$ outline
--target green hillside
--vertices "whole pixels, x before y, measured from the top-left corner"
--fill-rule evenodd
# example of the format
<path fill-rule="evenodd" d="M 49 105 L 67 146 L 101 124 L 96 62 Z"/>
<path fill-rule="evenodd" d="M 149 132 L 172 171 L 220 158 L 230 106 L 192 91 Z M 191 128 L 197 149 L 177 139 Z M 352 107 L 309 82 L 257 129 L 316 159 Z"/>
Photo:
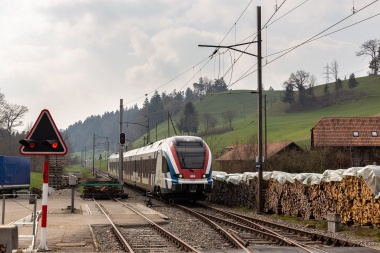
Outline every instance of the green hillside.
<path fill-rule="evenodd" d="M 293 141 L 307 148 L 310 146 L 310 130 L 323 116 L 371 116 L 380 114 L 380 76 L 369 76 L 356 79 L 360 83 L 354 91 L 359 92 L 363 92 L 367 95 L 355 99 L 319 109 L 301 112 L 286 113 L 290 106 L 282 102 L 280 96 L 282 91 L 263 91 L 266 96 L 267 106 L 266 114 L 268 142 Z M 232 124 L 233 130 L 213 137 L 206 137 L 215 143 L 211 145 L 214 154 L 219 153 L 223 147 L 233 144 L 238 140 L 246 143 L 248 138 L 257 135 L 258 116 L 257 111 L 257 95 L 245 90 L 235 90 L 227 93 L 212 95 L 194 103 L 200 119 L 202 114 L 207 113 L 211 114 L 219 120 L 218 128 L 222 128 L 223 125 L 227 126 L 222 120 L 222 114 L 228 110 L 235 111 L 238 116 L 233 120 Z M 151 130 L 151 141 L 165 137 L 175 134 L 170 122 L 164 122 L 155 129 Z M 322 96 L 323 92 L 323 85 L 315 87 L 315 96 Z M 328 84 L 331 97 L 335 95 L 335 87 L 333 83 Z M 181 115 L 177 115 L 173 117 L 174 124 L 180 119 Z M 134 145 L 140 147 L 144 140 L 140 139 Z M 344 81 L 343 90 L 348 90 L 347 81 Z M 204 127 L 201 123 L 200 128 L 200 132 L 204 131 Z M 265 119 L 263 111 L 263 123 Z"/>

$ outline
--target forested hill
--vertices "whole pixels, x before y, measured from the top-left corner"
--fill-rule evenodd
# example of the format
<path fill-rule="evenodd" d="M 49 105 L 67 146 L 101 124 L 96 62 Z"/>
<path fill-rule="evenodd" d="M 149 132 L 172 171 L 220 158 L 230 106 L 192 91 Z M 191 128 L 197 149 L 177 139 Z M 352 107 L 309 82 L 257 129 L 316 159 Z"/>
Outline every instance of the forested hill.
<path fill-rule="evenodd" d="M 212 81 L 206 78 L 200 78 L 198 83 L 193 83 L 193 89 L 189 88 L 184 92 L 178 92 L 175 90 L 169 94 L 165 92 L 160 94 L 156 91 L 150 99 L 146 98 L 141 108 L 136 105 L 130 108 L 125 108 L 123 114 L 123 130 L 126 134 L 126 139 L 133 142 L 147 132 L 148 128 L 151 130 L 156 128 L 161 122 L 166 121 L 169 115 L 173 116 L 178 114 L 184 108 L 185 104 L 189 102 L 193 103 L 213 94 L 227 91 L 227 86 L 222 78 Z M 117 150 L 117 145 L 119 141 L 119 111 L 106 112 L 101 115 L 91 116 L 82 121 L 77 122 L 67 128 L 65 132 L 69 139 L 74 152 L 80 152 L 84 150 L 92 150 L 94 137 L 97 145 L 102 147 L 106 145 L 106 141 L 109 141 L 109 149 L 112 151 Z"/>
<path fill-rule="evenodd" d="M 195 129 L 185 129 L 179 130 L 178 127 L 183 127 L 186 114 L 185 105 L 191 102 L 197 115 L 197 119 L 188 121 L 198 123 L 195 135 L 203 136 L 211 144 L 214 154 L 220 152 L 221 148 L 239 141 L 244 142 L 248 140 L 257 133 L 257 94 L 244 90 L 227 91 L 223 85 L 214 86 L 214 92 L 210 87 L 217 82 L 208 82 L 209 87 L 207 92 L 204 85 L 194 84 L 194 90 L 188 89 L 184 92 L 173 92 L 169 94 L 164 93 L 160 95 L 156 92 L 149 101 L 147 98 L 141 109 L 136 106 L 124 110 L 124 121 L 129 123 L 124 123 L 123 131 L 127 134 L 126 138 L 136 146 L 142 146 L 146 137 L 147 127 L 149 118 L 150 142 L 175 134 L 184 134 Z M 264 90 L 266 101 L 263 110 L 263 117 L 267 122 L 267 135 L 268 141 L 295 141 L 301 144 L 310 145 L 310 130 L 321 117 L 328 116 L 372 116 L 380 113 L 380 76 L 372 76 L 357 78 L 357 85 L 349 87 L 349 80 L 343 80 L 341 84 L 332 83 L 312 87 L 312 91 L 307 89 L 306 96 L 300 99 L 299 91 L 295 88 L 292 103 L 287 102 L 285 91 Z M 108 137 L 110 152 L 118 150 L 119 112 L 106 112 L 102 115 L 88 117 L 85 121 L 73 124 L 66 130 L 75 151 L 92 150 L 93 136 L 96 135 L 96 146 L 102 149 L 106 139 L 100 137 Z M 216 92 L 215 87 L 221 88 Z M 171 120 L 167 120 L 169 113 Z"/>

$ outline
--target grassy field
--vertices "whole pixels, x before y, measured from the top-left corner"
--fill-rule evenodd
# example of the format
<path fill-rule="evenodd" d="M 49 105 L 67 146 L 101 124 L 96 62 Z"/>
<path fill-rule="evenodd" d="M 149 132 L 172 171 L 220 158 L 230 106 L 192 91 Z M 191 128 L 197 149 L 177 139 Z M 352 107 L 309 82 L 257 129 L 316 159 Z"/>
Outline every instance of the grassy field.
<path fill-rule="evenodd" d="M 41 173 L 35 172 L 31 172 L 30 179 L 30 187 L 42 188 L 43 180 L 43 174 Z"/>
<path fill-rule="evenodd" d="M 79 171 L 83 174 L 83 178 L 88 178 L 92 177 L 92 172 L 88 169 L 84 167 L 79 164 L 75 165 L 66 166 L 64 169 L 64 173 L 71 173 L 75 171 Z"/>
<path fill-rule="evenodd" d="M 380 115 L 380 76 L 369 76 L 365 77 L 357 78 L 359 84 L 355 91 L 367 94 L 362 97 L 323 108 L 301 112 L 296 112 L 288 113 L 289 105 L 282 102 L 281 97 L 282 91 L 270 91 L 266 90 L 262 92 L 266 97 L 266 109 L 263 113 L 263 121 L 267 122 L 266 130 L 267 141 L 272 142 L 293 141 L 299 145 L 306 149 L 310 148 L 310 132 L 312 128 L 322 117 L 357 116 L 367 116 Z M 232 123 L 233 130 L 213 136 L 208 136 L 205 138 L 208 143 L 212 142 L 210 146 L 213 154 L 219 154 L 224 147 L 235 144 L 238 142 L 244 142 L 257 136 L 258 130 L 257 95 L 251 90 L 232 90 L 227 92 L 205 97 L 198 101 L 194 102 L 200 123 L 197 135 L 205 131 L 202 117 L 206 112 L 213 116 L 219 121 L 216 128 L 220 129 L 229 127 L 228 123 L 223 122 L 223 113 L 230 111 L 235 112 L 237 116 Z M 153 142 L 171 136 L 184 134 L 174 130 L 171 122 L 165 121 L 150 131 L 150 140 Z M 129 145 L 129 149 L 144 146 L 144 136 Z M 322 96 L 325 84 L 314 87 L 314 92 L 316 96 Z M 98 168 L 101 162 L 101 169 L 106 169 L 106 164 L 104 160 L 100 161 L 96 159 L 100 154 L 95 154 L 95 164 Z M 331 97 L 335 97 L 335 83 L 328 84 Z M 174 125 L 181 120 L 182 114 L 171 115 Z M 347 79 L 343 83 L 343 91 L 348 91 Z M 92 161 L 88 159 L 88 165 L 92 166 Z M 91 150 L 87 154 L 91 157 Z M 80 157 L 79 151 L 76 156 Z"/>
<path fill-rule="evenodd" d="M 92 173 L 89 169 L 85 168 L 79 164 L 77 165 L 75 165 L 65 166 L 63 170 L 64 173 L 71 173 L 75 171 L 80 171 L 83 175 L 83 179 L 85 179 L 93 177 L 92 174 Z M 35 172 L 31 172 L 30 187 L 42 188 L 43 182 L 43 173 Z M 105 162 L 102 163 L 106 164 Z M 106 167 L 103 168 L 106 169 Z"/>
<path fill-rule="evenodd" d="M 367 76 L 369 77 L 356 78 L 359 84 L 355 91 L 367 93 L 363 97 L 320 109 L 294 113 L 286 113 L 289 105 L 282 102 L 280 97 L 282 91 L 264 91 L 267 103 L 266 111 L 267 133 L 268 142 L 294 141 L 305 148 L 310 148 L 310 132 L 312 128 L 322 117 L 361 116 L 367 116 L 380 115 L 380 76 Z M 235 111 L 238 117 L 233 120 L 232 124 L 233 130 L 219 135 L 215 137 L 217 145 L 213 146 L 213 154 L 219 153 L 223 147 L 236 143 L 237 140 L 246 140 L 253 136 L 257 136 L 258 128 L 257 99 L 257 95 L 247 90 L 236 90 L 227 93 L 212 95 L 194 103 L 200 119 L 204 113 L 209 113 L 218 119 L 220 124 L 216 127 L 222 127 L 222 114 L 228 110 Z M 157 139 L 161 139 L 173 134 L 174 131 L 171 126 L 169 135 L 167 122 L 164 122 L 157 127 Z M 320 96 L 323 92 L 323 85 L 315 87 L 315 95 Z M 335 87 L 333 82 L 328 85 L 331 96 L 335 96 Z M 152 142 L 156 140 L 156 131 L 154 128 L 150 133 Z M 142 138 L 135 142 L 135 147 L 143 145 Z M 181 115 L 177 115 L 173 117 L 173 121 L 179 121 Z M 348 90 L 347 81 L 344 81 L 343 90 Z M 201 122 L 199 130 L 203 132 L 204 128 Z M 265 119 L 263 111 L 263 123 Z"/>

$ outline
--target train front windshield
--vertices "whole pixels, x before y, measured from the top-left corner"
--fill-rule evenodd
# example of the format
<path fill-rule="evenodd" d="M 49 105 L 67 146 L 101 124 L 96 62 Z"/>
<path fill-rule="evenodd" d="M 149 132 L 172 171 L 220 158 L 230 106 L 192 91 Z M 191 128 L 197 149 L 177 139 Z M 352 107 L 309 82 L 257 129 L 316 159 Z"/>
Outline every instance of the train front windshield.
<path fill-rule="evenodd" d="M 204 165 L 206 151 L 204 146 L 202 142 L 191 142 L 183 141 L 181 142 L 176 142 L 175 145 L 176 152 L 177 154 L 182 168 L 193 169 L 202 169 Z"/>

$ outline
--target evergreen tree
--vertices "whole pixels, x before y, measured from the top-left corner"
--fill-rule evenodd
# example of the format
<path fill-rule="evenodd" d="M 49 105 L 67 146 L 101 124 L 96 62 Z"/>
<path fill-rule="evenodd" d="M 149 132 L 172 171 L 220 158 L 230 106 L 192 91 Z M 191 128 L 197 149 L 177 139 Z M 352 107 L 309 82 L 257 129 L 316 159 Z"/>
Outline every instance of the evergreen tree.
<path fill-rule="evenodd" d="M 148 106 L 149 125 L 149 129 L 151 129 L 155 127 L 157 125 L 164 120 L 166 113 L 165 115 L 164 106 L 161 97 L 158 93 L 156 90 L 150 101 L 149 108 Z"/>
<path fill-rule="evenodd" d="M 293 104 L 295 100 L 294 95 L 294 87 L 286 82 L 283 84 L 285 85 L 285 89 L 284 93 L 281 94 L 281 100 L 285 103 Z"/>
<path fill-rule="evenodd" d="M 352 73 L 349 78 L 348 82 L 348 86 L 351 90 L 352 89 L 358 86 L 359 83 L 357 81 L 354 74 Z"/>
<path fill-rule="evenodd" d="M 214 86 L 211 80 L 210 80 L 206 77 L 204 78 L 203 79 L 203 84 L 204 86 L 203 95 L 207 95 L 205 96 L 212 94 L 214 91 Z"/>
<path fill-rule="evenodd" d="M 193 101 L 194 99 L 194 94 L 192 90 L 188 87 L 186 90 L 185 95 L 185 100 L 188 101 Z"/>
<path fill-rule="evenodd" d="M 339 77 L 335 82 L 335 89 L 336 95 L 337 95 L 339 91 L 343 88 L 343 82 Z"/>
<path fill-rule="evenodd" d="M 314 81 L 310 83 L 306 91 L 306 93 L 307 97 L 311 99 L 313 101 L 315 100 L 314 87 Z M 312 77 L 314 77 L 313 75 Z"/>
<path fill-rule="evenodd" d="M 228 90 L 228 88 L 223 78 L 223 77 L 219 79 L 215 79 L 214 83 L 213 87 L 214 85 L 213 91 L 216 92 L 223 92 Z"/>
<path fill-rule="evenodd" d="M 328 87 L 327 83 L 326 85 L 325 83 L 323 90 L 324 95 L 325 97 L 329 97 L 330 93 Z"/>
<path fill-rule="evenodd" d="M 377 55 L 375 54 L 374 60 L 373 58 L 370 62 L 369 68 L 373 70 L 374 75 L 377 75 L 379 71 L 380 67 L 380 40 L 378 40 L 379 42 L 377 51 Z"/>
<path fill-rule="evenodd" d="M 192 102 L 187 102 L 185 105 L 183 114 L 184 114 L 182 118 L 181 116 L 180 122 L 177 123 L 177 128 L 182 132 L 188 133 L 188 134 L 192 133 L 196 133 L 198 132 L 199 124 L 198 115 Z"/>

